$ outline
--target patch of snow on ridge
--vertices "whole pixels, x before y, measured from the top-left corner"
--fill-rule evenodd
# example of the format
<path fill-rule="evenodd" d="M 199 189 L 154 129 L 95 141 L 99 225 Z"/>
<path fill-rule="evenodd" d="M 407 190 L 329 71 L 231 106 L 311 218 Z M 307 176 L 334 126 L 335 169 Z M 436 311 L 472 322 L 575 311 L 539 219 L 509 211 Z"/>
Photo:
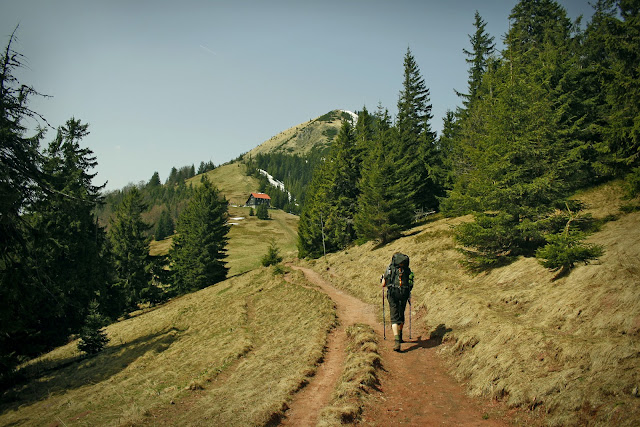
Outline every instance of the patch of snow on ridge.
<path fill-rule="evenodd" d="M 350 115 L 352 120 L 352 123 L 355 127 L 355 123 L 356 125 L 358 119 L 358 115 L 350 111 L 346 110 L 339 110 L 342 112 L 346 113 Z"/>
<path fill-rule="evenodd" d="M 288 196 L 288 200 L 291 201 L 292 198 L 291 193 L 286 190 L 284 184 L 281 182 L 277 180 L 266 171 L 261 169 L 257 170 L 262 174 L 267 177 L 268 180 L 271 185 L 276 187 L 283 191 L 287 192 Z"/>

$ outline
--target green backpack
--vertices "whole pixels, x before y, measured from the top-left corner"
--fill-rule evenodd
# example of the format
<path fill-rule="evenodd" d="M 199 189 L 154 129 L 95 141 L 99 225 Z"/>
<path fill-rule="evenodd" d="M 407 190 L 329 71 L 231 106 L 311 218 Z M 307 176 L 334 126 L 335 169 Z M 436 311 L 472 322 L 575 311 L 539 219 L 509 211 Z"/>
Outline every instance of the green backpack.
<path fill-rule="evenodd" d="M 397 252 L 392 257 L 391 263 L 387 269 L 385 276 L 386 282 L 388 286 L 411 290 L 413 286 L 414 275 L 409 266 L 409 258 L 407 255 Z"/>

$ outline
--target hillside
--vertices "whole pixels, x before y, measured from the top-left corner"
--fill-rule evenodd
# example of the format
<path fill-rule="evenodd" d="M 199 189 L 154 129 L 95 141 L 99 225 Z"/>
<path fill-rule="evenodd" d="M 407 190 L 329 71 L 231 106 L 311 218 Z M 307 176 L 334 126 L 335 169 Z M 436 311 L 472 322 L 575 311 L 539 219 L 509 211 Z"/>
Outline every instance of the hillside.
<path fill-rule="evenodd" d="M 580 267 L 558 280 L 533 259 L 523 258 L 507 266 L 474 277 L 460 267 L 450 228 L 470 218 L 434 218 L 406 232 L 402 238 L 381 247 L 368 243 L 311 262 L 295 261 L 322 274 L 326 280 L 374 307 L 381 324 L 379 277 L 395 250 L 409 254 L 417 278 L 413 298 L 413 331 L 427 331 L 429 339 L 415 348 L 437 350 L 456 378 L 465 384 L 470 395 L 496 400 L 532 413 L 534 425 L 636 425 L 640 419 L 640 298 L 640 212 L 621 213 L 620 183 L 612 183 L 577 195 L 605 225 L 589 240 L 605 246 L 605 254 L 596 262 Z M 264 424 L 281 418 L 301 386 L 308 382 L 322 360 L 328 332 L 335 319 L 335 305 L 300 273 L 290 272 L 285 280 L 268 269 L 258 268 L 108 327 L 111 341 L 104 352 L 86 360 L 78 354 L 75 341 L 25 365 L 21 371 L 28 381 L 2 394 L 0 425 L 53 425 L 90 424 L 128 425 L 151 424 L 194 425 L 204 423 L 231 425 Z M 275 227 L 277 221 L 249 222 L 238 237 L 256 233 L 244 243 L 244 252 L 229 248 L 230 262 L 236 272 L 246 271 L 261 254 L 255 244 L 265 244 L 261 227 Z M 238 197 L 244 190 L 224 182 L 241 182 L 242 166 L 229 165 L 217 171 L 220 186 Z M 376 420 L 376 403 L 393 391 L 382 378 L 380 397 L 365 402 L 364 416 Z M 437 384 L 432 381 L 411 388 L 415 398 L 433 402 Z M 403 357 L 383 351 L 382 365 L 389 369 L 399 363 L 384 357 Z M 407 407 L 402 416 L 409 422 L 421 418 Z M 406 381 L 412 380 L 416 370 L 408 369 Z M 433 372 L 433 378 L 445 380 L 442 372 Z M 241 269 L 239 257 L 248 257 Z M 411 352 L 411 361 L 422 353 Z M 232 233 L 243 230 L 233 225 Z"/>
<path fill-rule="evenodd" d="M 344 118 L 352 120 L 354 116 L 342 110 L 334 110 L 326 114 L 290 128 L 272 137 L 247 153 L 248 156 L 254 156 L 258 154 L 277 153 L 283 153 L 293 155 L 303 155 L 309 153 L 312 149 L 316 148 L 320 149 L 328 146 L 339 131 L 341 123 Z"/>
<path fill-rule="evenodd" d="M 85 359 L 78 355 L 75 341 L 29 363 L 21 371 L 30 381 L 3 393 L 0 405 L 0 425 L 58 426 L 79 425 L 262 425 L 282 412 L 291 395 L 309 380 L 322 356 L 327 332 L 334 323 L 335 315 L 331 301 L 322 292 L 286 282 L 266 269 L 259 269 L 195 293 L 175 299 L 161 307 L 109 326 L 107 330 L 111 343 L 97 356 Z M 306 284 L 303 275 L 298 275 L 296 283 Z"/>
<path fill-rule="evenodd" d="M 414 309 L 421 319 L 413 325 L 422 325 L 434 336 L 444 337 L 440 354 L 449 361 L 453 374 L 467 385 L 471 395 L 501 400 L 514 407 L 531 409 L 549 425 L 637 425 L 640 420 L 640 218 L 640 212 L 621 214 L 620 183 L 613 183 L 579 194 L 596 218 L 608 219 L 601 231 L 591 236 L 590 241 L 604 246 L 605 254 L 593 264 L 579 266 L 566 277 L 553 281 L 555 273 L 541 267 L 535 259 L 523 258 L 508 266 L 475 276 L 469 274 L 460 267 L 461 256 L 455 249 L 450 228 L 468 218 L 434 219 L 406 233 L 405 237 L 379 248 L 370 243 L 309 263 L 337 287 L 345 289 L 365 301 L 380 305 L 379 278 L 394 252 L 400 251 L 411 255 L 411 266 L 417 277 L 414 292 Z"/>
<path fill-rule="evenodd" d="M 230 222 L 232 226 L 229 233 L 228 256 L 229 276 L 240 274 L 259 267 L 261 258 L 267 252 L 271 239 L 275 241 L 282 255 L 286 257 L 294 257 L 297 252 L 297 227 L 298 217 L 280 210 L 270 210 L 271 219 L 265 221 L 250 215 L 250 208 L 243 207 L 250 193 L 257 191 L 257 181 L 252 177 L 246 175 L 246 165 L 239 163 L 224 165 L 206 173 L 211 182 L 215 184 L 221 192 L 230 202 L 229 211 Z M 160 242 L 152 242 L 151 254 L 162 254 L 167 253 L 171 245 L 171 237 Z M 186 182 L 192 185 L 199 185 L 202 176 L 198 175 Z"/>

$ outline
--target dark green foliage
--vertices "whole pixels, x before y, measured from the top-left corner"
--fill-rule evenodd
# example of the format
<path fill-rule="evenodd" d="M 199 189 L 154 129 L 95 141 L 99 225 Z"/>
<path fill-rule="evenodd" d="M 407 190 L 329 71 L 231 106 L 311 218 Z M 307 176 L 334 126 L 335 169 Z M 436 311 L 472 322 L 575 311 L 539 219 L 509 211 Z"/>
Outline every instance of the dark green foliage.
<path fill-rule="evenodd" d="M 490 36 L 486 31 L 486 23 L 482 18 L 476 9 L 474 17 L 474 24 L 475 31 L 473 35 L 469 35 L 471 50 L 463 49 L 463 53 L 467 56 L 466 62 L 469 64 L 468 76 L 468 94 L 457 92 L 458 95 L 463 98 L 463 104 L 465 109 L 471 108 L 471 105 L 478 96 L 483 76 L 487 70 L 489 58 L 493 55 L 495 50 L 494 37 Z"/>
<path fill-rule="evenodd" d="M 152 176 L 152 177 L 147 185 L 148 187 L 153 188 L 159 187 L 161 184 L 160 178 L 158 172 L 154 172 L 154 173 Z"/>
<path fill-rule="evenodd" d="M 15 39 L 15 30 L 0 58 L 0 250 L 0 358 L 0 382 L 6 378 L 24 355 L 30 355 L 43 349 L 32 349 L 29 342 L 22 342 L 32 334 L 37 334 L 38 316 L 31 309 L 31 302 L 40 302 L 46 298 L 37 279 L 37 270 L 32 266 L 31 255 L 33 232 L 24 220 L 22 213 L 29 209 L 40 188 L 44 187 L 44 176 L 41 170 L 42 157 L 38 150 L 39 143 L 43 136 L 43 130 L 30 137 L 26 135 L 25 120 L 40 117 L 27 107 L 30 96 L 38 94 L 32 87 L 21 84 L 14 75 L 22 66 L 23 56 L 13 50 L 11 46 Z"/>
<path fill-rule="evenodd" d="M 354 134 L 350 121 L 344 120 L 339 134 L 331 147 L 330 153 L 325 162 L 314 171 L 314 176 L 309 188 L 298 226 L 298 249 L 300 257 L 319 257 L 327 251 L 333 251 L 341 249 L 354 240 L 355 236 L 353 221 L 356 209 L 356 201 L 358 196 L 357 181 L 359 177 Z"/>
<path fill-rule="evenodd" d="M 141 193 L 134 187 L 125 197 L 122 202 L 117 208 L 110 227 L 109 236 L 111 241 L 116 279 L 116 285 L 121 297 L 120 305 L 122 311 L 133 310 L 137 309 L 139 303 L 144 302 L 143 295 L 151 284 L 149 249 L 149 239 L 146 234 L 150 226 L 143 221 L 141 216 L 148 206 L 143 202 Z"/>
<path fill-rule="evenodd" d="M 518 255 L 533 255 L 532 251 L 544 241 L 542 236 L 530 221 L 520 223 L 517 217 L 503 212 L 496 214 L 477 213 L 473 222 L 465 223 L 456 227 L 454 236 L 457 242 L 464 247 L 460 250 L 468 257 L 464 263 L 470 270 L 481 270 L 502 265 L 511 261 Z"/>
<path fill-rule="evenodd" d="M 156 241 L 162 240 L 174 234 L 174 223 L 168 210 L 166 208 L 162 213 L 158 222 L 156 225 L 156 229 L 154 237 Z"/>
<path fill-rule="evenodd" d="M 338 130 L 334 128 L 331 128 L 324 130 L 322 134 L 327 138 L 327 141 L 332 142 L 337 135 L 338 134 Z"/>
<path fill-rule="evenodd" d="M 215 169 L 215 166 L 212 161 L 204 162 L 205 161 L 201 162 L 198 169 L 197 174 L 203 174 L 207 172 Z"/>
<path fill-rule="evenodd" d="M 593 126 L 597 140 L 598 157 L 594 160 L 602 174 L 613 176 L 622 176 L 631 168 L 640 166 L 640 9 L 636 0 L 600 0 L 595 3 L 595 12 L 592 20 L 587 28 L 583 54 L 586 78 L 582 80 L 593 93 L 592 101 L 594 110 Z"/>
<path fill-rule="evenodd" d="M 265 267 L 271 266 L 272 265 L 276 265 L 282 262 L 283 258 L 280 254 L 279 249 L 276 244 L 274 240 L 271 240 L 267 253 L 263 256 L 261 260 L 261 264 Z"/>
<path fill-rule="evenodd" d="M 38 94 L 32 87 L 20 84 L 12 73 L 21 66 L 22 56 L 11 49 L 13 34 L 0 61 L 0 193 L 0 300 L 0 380 L 10 373 L 14 366 L 26 357 L 34 356 L 66 341 L 69 334 L 78 332 L 83 323 L 90 301 L 97 298 L 108 303 L 111 294 L 107 245 L 104 230 L 97 225 L 93 212 L 101 200 L 99 194 L 100 188 L 91 184 L 95 175 L 89 172 L 98 164 L 90 149 L 80 147 L 80 141 L 88 135 L 88 126 L 73 118 L 59 128 L 55 138 L 42 152 L 37 149 L 45 131 L 38 130 L 33 137 L 25 137 L 26 129 L 22 123 L 25 118 L 39 120 L 43 118 L 27 106 L 28 97 Z"/>
<path fill-rule="evenodd" d="M 591 173 L 588 159 L 592 150 L 589 142 L 583 138 L 584 117 L 583 99 L 575 94 L 578 59 L 571 36 L 571 25 L 563 9 L 553 1 L 522 1 L 511 11 L 512 25 L 506 39 L 507 45 L 503 61 L 489 64 L 478 91 L 478 96 L 463 116 L 454 137 L 458 140 L 454 150 L 453 166 L 457 169 L 456 182 L 442 206 L 451 215 L 475 212 L 476 223 L 463 225 L 455 232 L 460 243 L 471 248 L 472 263 L 486 266 L 502 262 L 518 255 L 532 255 L 539 246 L 544 244 L 545 222 L 554 209 L 563 205 L 567 197 L 576 189 L 587 184 Z"/>
<path fill-rule="evenodd" d="M 98 311 L 99 303 L 94 300 L 89 304 L 89 308 L 85 323 L 80 332 L 79 336 L 78 349 L 90 355 L 98 353 L 108 344 L 109 340 L 106 333 L 103 328 L 107 324 L 107 319 Z"/>
<path fill-rule="evenodd" d="M 633 198 L 640 195 L 640 167 L 637 167 L 630 172 L 627 176 L 625 180 L 625 184 L 626 196 L 629 198 Z"/>
<path fill-rule="evenodd" d="M 167 180 L 166 185 L 177 185 L 182 183 L 186 180 L 195 176 L 195 169 L 194 164 L 190 166 L 185 166 L 179 169 L 173 167 Z"/>
<path fill-rule="evenodd" d="M 303 156 L 280 153 L 259 154 L 252 158 L 245 160 L 247 167 L 247 174 L 259 180 L 260 184 L 259 191 L 268 193 L 272 198 L 272 207 L 299 214 L 299 208 L 296 204 L 303 205 L 306 198 L 306 194 L 315 168 L 321 163 L 321 159 L 327 155 L 327 150 L 323 148 L 319 149 L 314 148 L 307 154 Z M 267 178 L 258 169 L 266 171 L 277 180 L 283 183 L 286 189 L 291 195 L 291 200 L 286 192 L 269 185 Z"/>
<path fill-rule="evenodd" d="M 574 231 L 570 232 L 568 231 L 558 234 L 553 234 L 546 236 L 547 244 L 536 251 L 536 257 L 541 259 L 540 262 L 544 267 L 554 270 L 562 269 L 561 273 L 566 272 L 574 267 L 576 263 L 582 262 L 586 264 L 591 260 L 596 259 L 602 255 L 604 251 L 602 246 L 598 245 L 584 243 L 583 241 L 586 237 L 585 233 Z"/>
<path fill-rule="evenodd" d="M 438 187 L 436 179 L 431 172 L 432 167 L 440 163 L 439 153 L 436 146 L 436 134 L 431 129 L 430 121 L 433 117 L 431 113 L 430 92 L 426 85 L 412 52 L 408 48 L 404 58 L 404 74 L 403 87 L 400 93 L 398 103 L 398 114 L 396 122 L 396 132 L 390 135 L 394 135 L 394 144 L 386 155 L 392 155 L 398 169 L 399 178 L 403 183 L 412 203 L 414 208 L 421 209 L 434 209 L 438 207 L 438 197 L 443 196 L 442 189 Z"/>
<path fill-rule="evenodd" d="M 604 253 L 603 247 L 599 245 L 587 244 L 583 242 L 590 233 L 599 230 L 602 221 L 596 222 L 590 214 L 583 215 L 580 210 L 582 206 L 578 203 L 574 203 L 572 207 L 567 203 L 564 210 L 557 213 L 540 222 L 545 228 L 545 235 L 546 245 L 538 249 L 535 254 L 542 265 L 553 270 L 561 269 L 560 274 L 568 273 L 579 261 L 587 264 L 591 259 L 596 259 Z"/>
<path fill-rule="evenodd" d="M 193 195 L 184 211 L 178 219 L 177 228 L 170 253 L 173 275 L 172 293 L 182 294 L 207 287 L 225 279 L 228 269 L 225 262 L 226 254 L 227 235 L 230 227 L 227 223 L 228 215 L 228 202 L 213 185 L 206 178 L 201 185 L 195 189 Z"/>
<path fill-rule="evenodd" d="M 263 204 L 258 205 L 256 209 L 256 215 L 259 219 L 263 220 L 267 220 L 271 218 L 270 217 L 268 209 L 266 204 L 262 203 Z"/>
<path fill-rule="evenodd" d="M 359 195 L 357 209 L 354 219 L 354 224 L 359 240 L 375 240 L 386 243 L 398 237 L 400 233 L 411 221 L 411 217 L 413 213 L 409 197 L 410 191 L 398 177 L 398 170 L 392 156 L 387 154 L 392 150 L 391 144 L 393 131 L 387 111 L 380 110 L 372 117 L 368 126 L 363 125 L 357 136 L 359 144 L 365 147 L 361 168 L 361 176 L 358 182 Z"/>

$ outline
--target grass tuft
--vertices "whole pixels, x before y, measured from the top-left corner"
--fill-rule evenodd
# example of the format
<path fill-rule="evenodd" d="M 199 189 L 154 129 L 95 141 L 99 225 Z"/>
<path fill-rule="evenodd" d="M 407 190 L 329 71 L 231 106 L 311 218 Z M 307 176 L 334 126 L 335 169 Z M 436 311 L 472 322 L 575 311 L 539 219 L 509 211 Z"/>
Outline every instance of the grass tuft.
<path fill-rule="evenodd" d="M 317 426 L 329 426 L 352 423 L 358 420 L 362 412 L 365 397 L 371 390 L 379 385 L 378 372 L 382 366 L 382 362 L 379 352 L 377 337 L 371 326 L 364 324 L 356 324 L 348 327 L 346 331 L 348 340 L 347 353 L 343 373 L 334 392 L 331 404 L 321 411 Z"/>

